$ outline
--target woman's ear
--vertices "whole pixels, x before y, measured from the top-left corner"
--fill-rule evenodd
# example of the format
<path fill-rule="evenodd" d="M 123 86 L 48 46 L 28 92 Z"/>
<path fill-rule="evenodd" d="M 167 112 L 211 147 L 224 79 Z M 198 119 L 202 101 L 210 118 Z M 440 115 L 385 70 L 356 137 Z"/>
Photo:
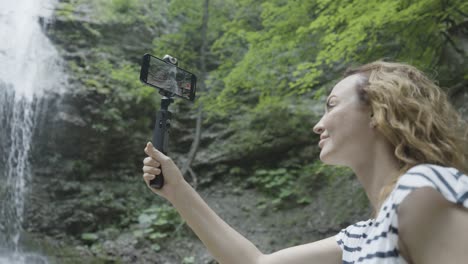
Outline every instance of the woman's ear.
<path fill-rule="evenodd" d="M 377 124 L 373 116 L 375 115 L 372 113 L 370 115 L 370 124 L 371 128 L 375 128 L 377 125 Z"/>

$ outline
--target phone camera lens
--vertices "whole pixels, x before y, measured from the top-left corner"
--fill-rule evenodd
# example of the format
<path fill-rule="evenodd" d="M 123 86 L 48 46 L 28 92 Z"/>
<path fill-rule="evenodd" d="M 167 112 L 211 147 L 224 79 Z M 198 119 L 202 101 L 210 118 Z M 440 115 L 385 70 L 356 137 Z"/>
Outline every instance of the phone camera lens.
<path fill-rule="evenodd" d="M 167 54 L 163 57 L 163 60 L 167 61 L 165 62 L 170 62 L 172 64 L 176 65 L 177 63 L 177 59 Z"/>

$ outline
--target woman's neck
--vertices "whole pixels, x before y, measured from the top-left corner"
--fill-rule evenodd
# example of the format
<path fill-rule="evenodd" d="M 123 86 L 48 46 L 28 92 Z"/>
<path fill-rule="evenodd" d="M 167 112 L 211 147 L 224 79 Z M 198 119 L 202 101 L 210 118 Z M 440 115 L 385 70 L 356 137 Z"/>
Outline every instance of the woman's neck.
<path fill-rule="evenodd" d="M 375 211 L 377 212 L 381 203 L 380 199 L 380 195 L 383 187 L 387 186 L 393 183 L 398 176 L 399 170 L 399 163 L 393 152 L 393 148 L 387 143 L 376 145 L 376 146 L 373 152 L 369 153 L 365 161 L 353 167 L 352 168 L 358 179 L 361 183 Z"/>

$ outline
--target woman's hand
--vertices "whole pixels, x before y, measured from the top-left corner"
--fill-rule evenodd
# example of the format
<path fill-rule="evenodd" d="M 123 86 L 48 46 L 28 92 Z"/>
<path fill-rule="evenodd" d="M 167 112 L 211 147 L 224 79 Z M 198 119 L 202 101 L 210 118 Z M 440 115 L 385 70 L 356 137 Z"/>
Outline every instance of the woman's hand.
<path fill-rule="evenodd" d="M 149 188 L 155 193 L 159 195 L 164 197 L 170 201 L 174 195 L 178 187 L 186 183 L 178 167 L 174 163 L 171 158 L 165 155 L 154 147 L 151 142 L 148 142 L 146 147 L 144 151 L 148 156 L 143 161 L 143 176 L 144 180 Z M 164 177 L 164 186 L 160 189 L 156 189 L 149 186 L 149 181 L 155 178 L 156 176 L 161 174 L 161 170 Z"/>

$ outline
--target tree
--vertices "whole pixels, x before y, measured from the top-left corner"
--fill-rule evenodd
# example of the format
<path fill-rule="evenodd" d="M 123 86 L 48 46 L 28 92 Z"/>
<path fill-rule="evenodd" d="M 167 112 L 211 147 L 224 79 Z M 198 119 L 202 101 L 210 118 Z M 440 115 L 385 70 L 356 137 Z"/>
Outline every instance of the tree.
<path fill-rule="evenodd" d="M 242 58 L 228 69 L 223 71 L 223 90 L 217 96 L 215 105 L 211 108 L 232 110 L 237 108 L 236 101 L 241 100 L 238 95 L 254 94 L 256 99 L 248 101 L 261 108 L 279 100 L 271 100 L 275 97 L 285 98 L 289 95 L 297 95 L 312 91 L 319 96 L 325 91 L 326 84 L 337 77 L 339 72 L 351 64 L 359 64 L 382 58 L 407 62 L 425 70 L 439 69 L 442 57 L 442 50 L 448 45 L 457 46 L 450 33 L 456 28 L 466 24 L 468 4 L 460 0 L 420 0 L 416 1 L 394 0 L 351 1 L 345 0 L 289 1 L 273 0 L 275 1 L 262 1 L 261 5 L 259 26 L 253 28 L 244 17 L 236 17 L 237 21 L 233 21 L 227 24 L 226 34 L 217 41 L 218 46 L 225 43 L 232 43 L 232 31 L 244 36 L 243 40 L 247 42 L 248 50 Z M 241 3 L 248 5 L 248 0 Z M 455 50 L 462 51 L 458 46 Z"/>
<path fill-rule="evenodd" d="M 210 47 L 222 31 L 221 26 L 227 21 L 228 17 L 221 15 L 227 13 L 232 2 L 228 1 L 210 2 L 209 0 L 189 1 L 175 1 L 169 2 L 169 20 L 174 26 L 169 33 L 154 39 L 155 52 L 160 52 L 163 50 L 169 54 L 173 54 L 182 59 L 187 68 L 193 68 L 198 77 L 197 86 L 197 91 L 198 97 L 208 94 L 210 89 L 206 84 L 206 80 L 209 70 L 216 67 L 216 60 L 213 55 L 209 52 Z M 189 172 L 194 180 L 195 186 L 197 182 L 196 173 L 192 170 L 191 165 L 196 155 L 200 142 L 202 132 L 203 112 L 203 101 L 198 100 L 198 104 L 196 116 L 196 127 L 192 144 L 186 160 L 182 168 L 182 174 Z M 210 6 L 215 6 L 217 11 L 213 17 L 210 12 Z"/>

